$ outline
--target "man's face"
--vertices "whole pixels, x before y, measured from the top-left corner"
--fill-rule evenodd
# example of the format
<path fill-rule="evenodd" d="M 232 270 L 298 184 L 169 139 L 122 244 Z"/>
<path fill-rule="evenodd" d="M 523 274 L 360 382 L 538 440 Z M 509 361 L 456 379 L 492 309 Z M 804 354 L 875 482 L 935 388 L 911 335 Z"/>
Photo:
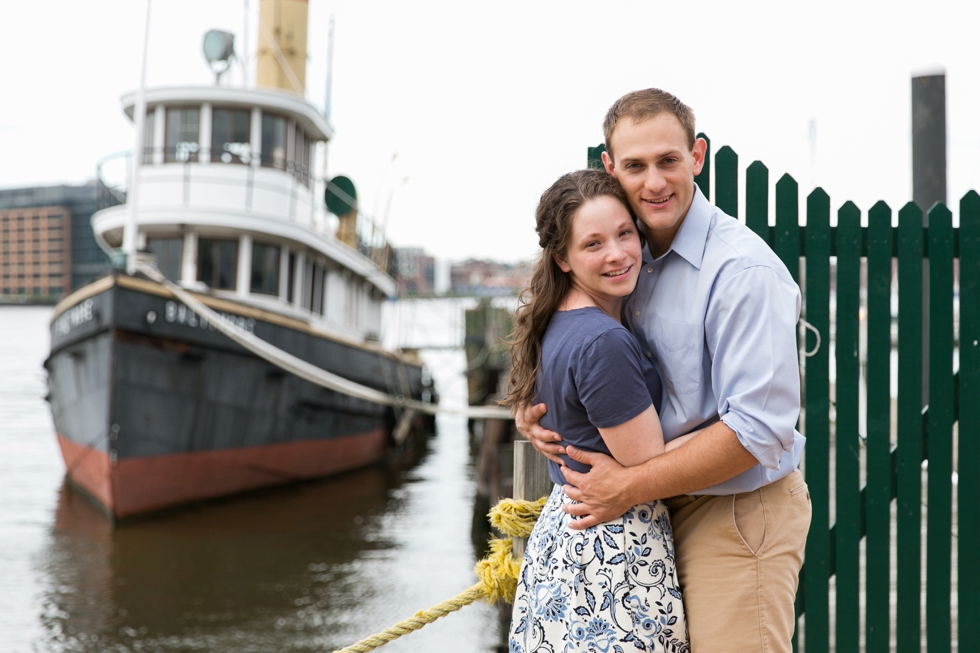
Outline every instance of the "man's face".
<path fill-rule="evenodd" d="M 653 254 L 659 256 L 668 249 L 692 202 L 694 193 L 694 176 L 700 172 L 704 162 L 706 144 L 703 139 L 696 139 L 693 149 L 688 147 L 685 132 L 679 120 L 671 113 L 662 113 L 637 123 L 626 117 L 617 122 L 610 139 L 610 147 L 615 159 L 603 152 L 602 158 L 607 172 L 615 176 L 624 189 L 635 213 L 645 226 Z"/>

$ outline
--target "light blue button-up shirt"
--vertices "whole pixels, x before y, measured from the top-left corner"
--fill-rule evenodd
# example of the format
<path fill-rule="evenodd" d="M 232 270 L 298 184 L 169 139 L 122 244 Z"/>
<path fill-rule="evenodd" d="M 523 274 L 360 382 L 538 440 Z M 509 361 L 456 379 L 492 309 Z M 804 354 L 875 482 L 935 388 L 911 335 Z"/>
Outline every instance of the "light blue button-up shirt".
<path fill-rule="evenodd" d="M 742 444 L 760 463 L 726 482 L 692 493 L 718 495 L 752 491 L 790 474 L 800 463 L 805 439 L 795 428 L 800 410 L 800 383 L 796 330 L 801 304 L 799 288 L 784 265 L 764 241 L 742 224 L 712 205 L 697 188 L 691 206 L 667 252 L 653 261 L 647 251 L 636 289 L 624 305 L 624 320 L 639 341 L 642 353 L 657 364 L 665 385 L 660 417 L 666 442 L 720 419 L 734 431 Z"/>

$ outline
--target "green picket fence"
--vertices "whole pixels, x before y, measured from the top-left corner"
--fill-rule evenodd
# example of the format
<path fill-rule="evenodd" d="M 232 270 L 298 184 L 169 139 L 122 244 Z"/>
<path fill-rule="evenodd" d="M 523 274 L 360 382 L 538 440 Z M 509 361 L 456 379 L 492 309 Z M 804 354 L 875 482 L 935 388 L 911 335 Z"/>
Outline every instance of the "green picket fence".
<path fill-rule="evenodd" d="M 775 225 L 769 225 L 769 171 L 760 161 L 745 169 L 744 216 L 739 212 L 738 154 L 725 145 L 711 158 L 710 153 L 696 183 L 710 200 L 713 176 L 714 203 L 765 239 L 801 285 L 806 323 L 804 371 L 804 410 L 800 426 L 807 439 L 803 466 L 814 510 L 796 604 L 803 635 L 794 645 L 808 653 L 907 652 L 980 652 L 980 513 L 971 502 L 980 499 L 980 197 L 972 190 L 959 202 L 959 227 L 954 228 L 951 211 L 940 203 L 930 208 L 926 230 L 921 209 L 910 201 L 896 213 L 882 201 L 872 206 L 863 221 L 861 210 L 851 202 L 842 203 L 831 227 L 831 200 L 819 187 L 805 199 L 805 224 L 800 224 L 798 183 L 786 174 L 775 183 Z M 923 363 L 923 290 L 928 290 L 927 363 Z M 897 396 L 893 396 L 892 358 L 897 358 Z M 589 165 L 596 166 L 601 147 L 589 149 Z M 861 343 L 862 320 L 867 342 L 862 375 Z M 927 374 L 928 405 L 923 405 L 923 373 Z"/>

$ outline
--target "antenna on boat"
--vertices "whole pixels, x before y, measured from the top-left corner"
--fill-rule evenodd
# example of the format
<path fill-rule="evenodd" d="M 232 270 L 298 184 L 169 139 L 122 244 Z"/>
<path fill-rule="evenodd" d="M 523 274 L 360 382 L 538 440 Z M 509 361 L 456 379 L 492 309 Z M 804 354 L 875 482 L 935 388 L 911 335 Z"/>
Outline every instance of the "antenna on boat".
<path fill-rule="evenodd" d="M 134 117 L 136 137 L 130 168 L 130 179 L 127 197 L 128 210 L 123 232 L 122 250 L 125 257 L 125 266 L 127 274 L 131 275 L 135 274 L 136 255 L 138 240 L 137 198 L 139 169 L 143 156 L 146 114 L 146 106 L 145 93 L 148 43 L 150 27 L 151 5 L 151 0 L 146 1 L 146 22 L 143 46 L 143 52 L 140 82 L 136 94 L 134 110 Z"/>
<path fill-rule="evenodd" d="M 326 89 L 325 93 L 324 116 L 329 125 L 331 113 L 332 91 L 333 56 L 334 38 L 334 16 L 332 13 L 329 20 L 328 37 L 327 66 Z"/>
<path fill-rule="evenodd" d="M 205 34 L 203 41 L 203 52 L 210 69 L 215 75 L 215 85 L 219 84 L 221 75 L 229 69 L 232 61 L 235 57 L 234 48 L 234 34 L 222 30 L 212 29 Z"/>

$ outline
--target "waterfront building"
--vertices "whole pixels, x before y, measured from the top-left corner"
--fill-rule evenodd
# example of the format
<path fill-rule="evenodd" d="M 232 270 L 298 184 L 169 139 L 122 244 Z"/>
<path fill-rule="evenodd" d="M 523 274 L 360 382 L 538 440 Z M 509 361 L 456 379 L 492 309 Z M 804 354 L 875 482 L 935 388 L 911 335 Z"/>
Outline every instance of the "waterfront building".
<path fill-rule="evenodd" d="M 0 301 L 54 301 L 101 276 L 109 267 L 109 259 L 95 241 L 90 220 L 97 207 L 97 187 L 95 182 L 79 186 L 56 186 L 16 188 L 0 190 Z"/>
<path fill-rule="evenodd" d="M 454 294 L 461 295 L 496 296 L 517 294 L 526 284 L 530 277 L 532 265 L 525 262 L 514 264 L 501 263 L 490 260 L 469 259 L 452 265 L 450 273 L 451 288 Z"/>
<path fill-rule="evenodd" d="M 396 248 L 397 270 L 397 281 L 399 295 L 426 295 L 435 293 L 435 260 L 433 256 L 428 256 L 422 248 L 412 247 Z"/>

